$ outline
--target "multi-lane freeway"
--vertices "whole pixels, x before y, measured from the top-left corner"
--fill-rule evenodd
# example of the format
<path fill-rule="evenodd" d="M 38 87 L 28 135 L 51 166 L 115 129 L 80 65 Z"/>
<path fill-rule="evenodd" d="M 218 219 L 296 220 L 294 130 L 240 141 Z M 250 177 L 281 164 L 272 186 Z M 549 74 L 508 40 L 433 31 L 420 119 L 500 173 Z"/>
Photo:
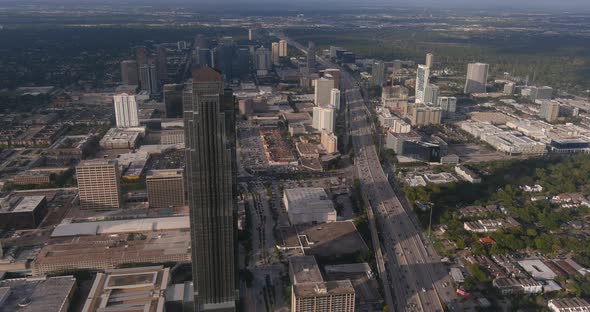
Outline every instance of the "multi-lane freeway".
<path fill-rule="evenodd" d="M 355 158 L 355 163 L 365 198 L 371 208 L 370 219 L 373 215 L 382 237 L 381 243 L 374 237 L 376 244 L 376 258 L 381 279 L 383 283 L 385 299 L 390 311 L 443 311 L 442 296 L 448 303 L 454 294 L 446 288 L 448 284 L 442 281 L 446 276 L 446 270 L 432 248 L 423 236 L 420 228 L 411 217 L 411 211 L 400 203 L 383 170 L 373 140 L 372 131 L 373 127 L 368 109 L 354 78 L 344 70 L 341 70 L 341 88 L 344 92 L 345 100 L 351 112 L 350 125 Z M 287 40 L 289 44 L 306 53 L 306 48 L 282 34 L 274 34 L 279 38 Z M 327 67 L 338 68 L 339 66 L 319 57 L 318 62 Z M 377 231 L 373 223 L 373 235 Z"/>

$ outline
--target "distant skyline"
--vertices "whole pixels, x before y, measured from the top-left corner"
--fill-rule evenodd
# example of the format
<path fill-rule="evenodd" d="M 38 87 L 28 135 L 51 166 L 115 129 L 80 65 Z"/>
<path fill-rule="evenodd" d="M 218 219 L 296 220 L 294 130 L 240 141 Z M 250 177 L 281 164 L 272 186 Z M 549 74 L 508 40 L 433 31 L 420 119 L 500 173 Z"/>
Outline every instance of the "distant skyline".
<path fill-rule="evenodd" d="M 397 8 L 421 8 L 438 10 L 448 8 L 461 8 L 474 10 L 491 8 L 499 10 L 504 9 L 508 10 L 513 9 L 550 9 L 562 12 L 576 10 L 590 11 L 590 0 L 568 0 L 564 1 L 548 0 L 441 0 L 414 0 L 410 1 L 388 0 L 324 0 L 320 3 L 316 0 L 165 0 L 46 0 L 0 0 L 0 4 L 15 4 L 19 5 L 34 4 L 55 4 L 102 5 L 118 4 L 151 5 L 165 7 L 179 6 L 196 7 L 201 6 L 208 9 L 223 8 L 223 6 L 232 5 L 231 9 L 235 10 L 243 7 L 263 5 L 265 10 L 290 10 L 299 8 L 304 9 L 312 7 L 326 9 L 332 8 L 341 9 L 360 7 L 375 6 Z M 276 5 L 270 7 L 267 5 Z"/>

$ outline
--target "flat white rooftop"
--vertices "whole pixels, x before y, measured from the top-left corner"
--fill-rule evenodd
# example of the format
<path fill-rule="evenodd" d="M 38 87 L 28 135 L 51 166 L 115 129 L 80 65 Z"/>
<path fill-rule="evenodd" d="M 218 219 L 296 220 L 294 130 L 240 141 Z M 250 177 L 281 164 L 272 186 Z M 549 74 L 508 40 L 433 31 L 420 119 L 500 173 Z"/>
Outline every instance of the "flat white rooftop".
<path fill-rule="evenodd" d="M 190 229 L 189 215 L 180 217 L 152 218 L 146 218 L 140 219 L 92 222 L 62 224 L 58 225 L 52 233 L 51 237 L 84 236 L 92 236 L 104 234 L 111 234 L 137 232 L 156 231 L 182 229 Z"/>

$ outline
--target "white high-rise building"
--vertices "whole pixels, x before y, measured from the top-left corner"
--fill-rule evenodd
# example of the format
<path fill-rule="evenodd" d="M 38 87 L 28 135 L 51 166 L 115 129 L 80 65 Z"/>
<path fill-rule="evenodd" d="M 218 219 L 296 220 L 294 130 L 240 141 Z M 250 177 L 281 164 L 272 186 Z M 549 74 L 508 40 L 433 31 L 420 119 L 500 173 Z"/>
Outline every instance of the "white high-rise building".
<path fill-rule="evenodd" d="M 324 130 L 330 133 L 334 132 L 335 115 L 335 111 L 333 107 L 320 107 L 318 106 L 313 108 L 313 115 L 312 124 L 313 128 L 320 132 Z"/>
<path fill-rule="evenodd" d="M 279 56 L 282 57 L 286 57 L 288 52 L 288 44 L 286 40 L 280 40 L 279 43 Z"/>
<path fill-rule="evenodd" d="M 469 63 L 468 66 L 465 86 L 464 91 L 465 94 L 476 93 L 485 93 L 489 67 L 489 65 L 484 63 Z"/>
<path fill-rule="evenodd" d="M 334 87 L 331 91 L 331 95 L 330 104 L 337 110 L 341 109 L 340 108 L 341 94 L 339 89 L 335 88 Z"/>
<path fill-rule="evenodd" d="M 426 89 L 429 83 L 429 79 L 430 69 L 427 65 L 419 65 L 417 71 L 416 81 L 415 94 L 415 103 L 425 103 Z"/>
<path fill-rule="evenodd" d="M 315 85 L 314 100 L 316 106 L 329 106 L 331 102 L 331 90 L 334 89 L 334 80 L 322 77 L 318 79 L 314 80 Z"/>
<path fill-rule="evenodd" d="M 139 121 L 137 104 L 135 99 L 135 95 L 130 95 L 126 93 L 123 93 L 114 95 L 114 104 L 116 119 L 116 127 L 121 128 L 135 127 L 139 126 Z"/>
<path fill-rule="evenodd" d="M 280 62 L 280 52 L 279 43 L 277 42 L 273 42 L 271 47 L 271 51 L 272 61 L 275 65 L 278 65 Z"/>

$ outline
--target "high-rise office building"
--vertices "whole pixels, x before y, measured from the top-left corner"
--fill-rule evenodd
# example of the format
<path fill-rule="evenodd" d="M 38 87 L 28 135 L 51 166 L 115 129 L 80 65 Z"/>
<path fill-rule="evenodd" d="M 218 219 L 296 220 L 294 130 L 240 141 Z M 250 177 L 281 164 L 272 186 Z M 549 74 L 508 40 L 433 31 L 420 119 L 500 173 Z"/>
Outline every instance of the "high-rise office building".
<path fill-rule="evenodd" d="M 233 72 L 233 77 L 240 77 L 248 73 L 251 67 L 252 60 L 250 50 L 247 48 L 243 47 L 241 48 L 236 48 L 232 66 Z"/>
<path fill-rule="evenodd" d="M 468 66 L 465 86 L 464 91 L 465 94 L 476 93 L 486 93 L 486 88 L 489 65 L 484 63 L 469 63 Z"/>
<path fill-rule="evenodd" d="M 138 107 L 136 102 L 135 95 L 132 95 L 125 93 L 113 95 L 116 121 L 116 126 L 119 128 L 123 128 L 134 127 L 139 126 Z"/>
<path fill-rule="evenodd" d="M 166 80 L 168 75 L 167 72 L 167 55 L 166 48 L 163 46 L 158 46 L 156 52 L 156 61 L 157 73 L 157 77 L 159 81 L 164 81 Z"/>
<path fill-rule="evenodd" d="M 555 101 L 547 100 L 543 100 L 541 106 L 539 113 L 539 116 L 547 121 L 551 122 L 557 120 L 559 113 L 559 103 Z"/>
<path fill-rule="evenodd" d="M 326 106 L 330 105 L 331 101 L 331 90 L 335 88 L 334 80 L 323 77 L 318 79 L 314 80 L 315 85 L 314 96 L 314 101 L 316 106 Z"/>
<path fill-rule="evenodd" d="M 410 120 L 412 126 L 421 126 L 433 124 L 440 124 L 442 116 L 442 110 L 440 107 L 421 104 L 415 104 L 411 105 L 408 105 L 406 117 Z"/>
<path fill-rule="evenodd" d="M 157 68 L 153 61 L 149 60 L 147 64 L 141 66 L 140 71 L 140 81 L 142 90 L 147 91 L 151 94 L 158 93 L 159 89 L 158 77 L 157 72 Z"/>
<path fill-rule="evenodd" d="M 277 42 L 273 42 L 271 48 L 271 54 L 272 62 L 276 65 L 278 65 L 280 62 L 280 50 L 279 43 Z"/>
<path fill-rule="evenodd" d="M 271 51 L 270 52 L 267 48 L 261 47 L 255 50 L 255 66 L 257 70 L 265 70 L 267 71 L 271 69 L 272 64 Z"/>
<path fill-rule="evenodd" d="M 438 102 L 439 91 L 439 87 L 433 84 L 429 84 L 427 85 L 426 90 L 424 98 L 424 103 L 431 103 L 436 105 Z"/>
<path fill-rule="evenodd" d="M 372 66 L 372 76 L 373 84 L 377 86 L 382 86 L 385 81 L 386 81 L 386 77 L 387 69 L 384 62 L 374 62 Z"/>
<path fill-rule="evenodd" d="M 340 109 L 341 93 L 339 89 L 334 88 L 331 90 L 331 94 L 330 105 L 332 106 L 337 110 L 339 110 Z"/>
<path fill-rule="evenodd" d="M 375 62 L 374 64 L 373 62 L 373 67 L 371 70 L 371 76 L 373 76 L 373 84 L 377 86 L 382 86 L 385 81 L 387 81 L 387 66 L 385 66 L 385 62 Z"/>
<path fill-rule="evenodd" d="M 333 107 L 314 107 L 313 110 L 312 127 L 318 131 L 326 131 L 330 133 L 334 132 L 335 115 L 335 111 Z"/>
<path fill-rule="evenodd" d="M 146 176 L 146 182 L 148 197 L 149 208 L 160 208 L 179 207 L 185 205 L 185 197 L 183 175 L 183 169 L 167 169 L 165 170 L 153 170 L 148 172 Z"/>
<path fill-rule="evenodd" d="M 84 161 L 78 164 L 76 168 L 76 174 L 80 205 L 81 209 L 109 210 L 121 208 L 121 202 L 120 178 L 119 169 L 117 161 L 99 160 L 93 160 L 89 161 Z"/>
<path fill-rule="evenodd" d="M 442 117 L 447 118 L 452 118 L 454 115 L 456 111 L 456 107 L 457 99 L 456 97 L 438 97 L 438 106 L 441 107 L 442 111 Z"/>
<path fill-rule="evenodd" d="M 531 88 L 530 86 L 530 93 L 529 97 L 532 102 L 548 100 L 551 100 L 553 93 L 553 88 L 549 87 L 550 86 L 536 87 L 532 86 Z"/>
<path fill-rule="evenodd" d="M 224 37 L 219 40 L 219 43 L 214 52 L 213 62 L 214 68 L 218 70 L 222 73 L 226 80 L 230 80 L 236 77 L 236 73 L 234 70 L 234 60 L 236 56 L 236 46 L 234 41 L 232 37 Z"/>
<path fill-rule="evenodd" d="M 163 100 L 165 105 L 166 113 L 166 118 L 178 118 L 182 117 L 182 104 L 183 84 L 165 84 L 163 87 Z"/>
<path fill-rule="evenodd" d="M 320 270 L 314 257 L 310 256 L 297 256 L 289 258 L 289 276 L 292 283 L 291 294 L 291 312 L 307 312 L 311 311 L 318 312 L 355 312 L 355 290 L 350 280 L 338 280 L 324 281 Z"/>
<path fill-rule="evenodd" d="M 334 87 L 339 89 L 341 77 L 341 73 L 339 69 L 328 68 L 330 69 L 324 69 L 324 75 L 327 77 L 331 77 L 334 81 Z"/>
<path fill-rule="evenodd" d="M 307 71 L 310 73 L 315 72 L 316 62 L 316 47 L 314 43 L 310 41 L 308 43 L 308 51 L 306 61 L 307 59 Z"/>
<path fill-rule="evenodd" d="M 212 62 L 212 54 L 210 49 L 206 48 L 197 47 L 195 51 L 195 63 L 200 66 L 207 66 L 211 67 L 213 63 Z"/>
<path fill-rule="evenodd" d="M 426 55 L 426 60 L 425 65 L 431 69 L 433 68 L 434 60 L 434 54 L 430 53 L 429 53 L 427 54 Z"/>
<path fill-rule="evenodd" d="M 288 44 L 286 40 L 280 40 L 279 43 L 279 56 L 282 57 L 287 57 L 288 53 Z"/>
<path fill-rule="evenodd" d="M 193 270 L 193 277 L 196 311 L 236 311 L 236 263 L 234 239 L 234 215 L 237 205 L 234 195 L 236 182 L 235 139 L 235 104 L 232 91 L 224 88 L 222 74 L 209 67 L 203 67 L 193 71 L 192 84 L 187 84 L 183 98 L 186 147 L 187 188 L 190 214 Z"/>
<path fill-rule="evenodd" d="M 145 47 L 139 47 L 136 51 L 136 59 L 138 68 L 140 68 L 144 65 L 147 64 L 148 59 L 147 54 Z"/>
<path fill-rule="evenodd" d="M 125 60 L 121 62 L 121 78 L 122 84 L 127 85 L 138 85 L 139 81 L 138 76 L 138 66 L 137 61 L 133 60 Z"/>
<path fill-rule="evenodd" d="M 425 103 L 426 89 L 429 83 L 430 68 L 425 65 L 419 65 L 417 71 L 415 91 L 415 103 Z"/>

